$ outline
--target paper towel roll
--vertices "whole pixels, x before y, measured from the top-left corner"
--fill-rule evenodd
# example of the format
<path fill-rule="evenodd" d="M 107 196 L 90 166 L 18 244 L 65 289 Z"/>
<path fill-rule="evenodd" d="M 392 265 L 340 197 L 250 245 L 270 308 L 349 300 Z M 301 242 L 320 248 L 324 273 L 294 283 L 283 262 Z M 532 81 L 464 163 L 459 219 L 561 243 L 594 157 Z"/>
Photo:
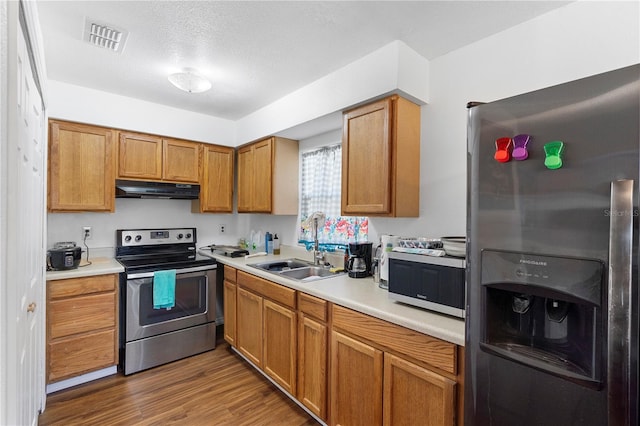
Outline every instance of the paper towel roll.
<path fill-rule="evenodd" d="M 387 282 L 389 278 L 389 274 L 388 253 L 392 251 L 393 247 L 399 246 L 400 236 L 388 235 L 381 235 L 381 242 L 382 250 L 380 262 L 380 278 L 382 282 Z"/>

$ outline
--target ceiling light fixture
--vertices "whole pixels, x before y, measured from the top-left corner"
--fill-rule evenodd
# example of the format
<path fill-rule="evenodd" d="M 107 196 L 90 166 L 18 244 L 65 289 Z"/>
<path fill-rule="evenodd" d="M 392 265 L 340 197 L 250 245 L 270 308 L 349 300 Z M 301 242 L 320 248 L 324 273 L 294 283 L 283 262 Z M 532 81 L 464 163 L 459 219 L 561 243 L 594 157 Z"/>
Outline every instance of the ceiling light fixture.
<path fill-rule="evenodd" d="M 177 88 L 186 92 L 193 93 L 199 93 L 207 91 L 212 87 L 211 82 L 201 75 L 200 75 L 196 69 L 190 68 L 184 68 L 181 72 L 173 73 L 168 76 L 168 80 Z"/>

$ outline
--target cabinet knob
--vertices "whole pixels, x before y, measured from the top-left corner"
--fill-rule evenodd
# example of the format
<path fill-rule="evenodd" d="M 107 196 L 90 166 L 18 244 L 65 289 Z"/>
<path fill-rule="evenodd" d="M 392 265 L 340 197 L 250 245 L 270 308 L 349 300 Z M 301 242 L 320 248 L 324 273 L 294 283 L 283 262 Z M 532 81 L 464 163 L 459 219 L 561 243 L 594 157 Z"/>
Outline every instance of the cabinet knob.
<path fill-rule="evenodd" d="M 36 308 L 36 304 L 37 303 L 33 302 L 29 304 L 27 308 L 27 312 L 34 312 Z"/>

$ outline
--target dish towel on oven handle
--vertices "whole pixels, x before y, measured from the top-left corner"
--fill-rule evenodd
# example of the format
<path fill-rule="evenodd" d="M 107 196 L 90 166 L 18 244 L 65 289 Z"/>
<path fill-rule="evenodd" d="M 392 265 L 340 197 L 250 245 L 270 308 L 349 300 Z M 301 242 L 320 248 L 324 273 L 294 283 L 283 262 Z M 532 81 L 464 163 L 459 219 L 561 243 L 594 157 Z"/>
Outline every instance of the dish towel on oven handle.
<path fill-rule="evenodd" d="M 175 295 L 176 269 L 172 270 L 154 271 L 153 282 L 153 309 L 165 309 L 169 310 L 175 306 Z"/>

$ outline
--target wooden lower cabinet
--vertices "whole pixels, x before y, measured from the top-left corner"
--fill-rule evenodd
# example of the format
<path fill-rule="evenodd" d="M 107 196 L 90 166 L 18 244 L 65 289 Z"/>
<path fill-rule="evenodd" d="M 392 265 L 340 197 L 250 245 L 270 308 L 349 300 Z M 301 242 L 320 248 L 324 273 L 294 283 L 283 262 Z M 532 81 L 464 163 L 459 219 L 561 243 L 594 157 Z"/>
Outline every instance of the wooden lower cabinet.
<path fill-rule="evenodd" d="M 463 351 L 455 345 L 343 307 L 332 305 L 332 320 L 330 378 L 330 425 L 352 426 L 363 425 L 409 426 L 415 425 L 440 426 L 463 425 L 461 405 L 462 401 Z"/>
<path fill-rule="evenodd" d="M 234 268 L 227 265 L 223 265 L 223 301 L 224 323 L 224 338 L 231 346 L 236 347 L 237 341 L 237 286 L 236 282 L 237 278 L 237 270 Z"/>
<path fill-rule="evenodd" d="M 237 287 L 235 283 L 227 280 L 226 275 L 223 284 L 223 298 L 224 320 L 224 339 L 232 346 L 236 346 L 236 316 Z"/>
<path fill-rule="evenodd" d="M 456 384 L 454 380 L 449 379 L 394 355 L 384 353 L 383 405 L 384 419 L 384 425 L 389 426 L 415 425 L 432 426 L 454 426 L 455 392 Z"/>
<path fill-rule="evenodd" d="M 331 379 L 330 395 L 331 405 L 331 425 L 354 426 L 369 426 L 382 424 L 382 404 L 383 352 L 371 346 L 333 330 L 332 334 Z"/>
<path fill-rule="evenodd" d="M 118 364 L 118 294 L 117 290 L 118 274 L 47 281 L 47 373 L 46 382 L 52 383 Z"/>
<path fill-rule="evenodd" d="M 463 426 L 462 403 L 464 383 L 464 348 L 451 343 L 337 305 L 250 274 L 225 266 L 224 274 L 225 339 L 242 354 L 312 413 L 330 425 L 353 426 L 415 426 Z"/>
<path fill-rule="evenodd" d="M 237 350 L 269 376 L 284 389 L 292 395 L 296 393 L 296 347 L 297 328 L 295 306 L 295 290 L 291 289 L 258 277 L 239 271 L 237 275 L 236 312 L 236 334 L 235 338 Z"/>
<path fill-rule="evenodd" d="M 296 313 L 290 309 L 266 299 L 263 302 L 263 370 L 290 394 L 295 395 L 296 387 Z"/>
<path fill-rule="evenodd" d="M 263 368 L 262 357 L 263 335 L 263 329 L 262 325 L 263 319 L 262 315 L 263 311 L 263 301 L 262 297 L 255 294 L 242 288 L 237 288 L 237 325 L 236 346 L 238 351 L 246 357 L 258 367 Z"/>
<path fill-rule="evenodd" d="M 328 334 L 326 301 L 303 293 L 298 293 L 298 384 L 297 399 L 314 414 L 323 420 L 327 421 L 328 348 Z"/>

